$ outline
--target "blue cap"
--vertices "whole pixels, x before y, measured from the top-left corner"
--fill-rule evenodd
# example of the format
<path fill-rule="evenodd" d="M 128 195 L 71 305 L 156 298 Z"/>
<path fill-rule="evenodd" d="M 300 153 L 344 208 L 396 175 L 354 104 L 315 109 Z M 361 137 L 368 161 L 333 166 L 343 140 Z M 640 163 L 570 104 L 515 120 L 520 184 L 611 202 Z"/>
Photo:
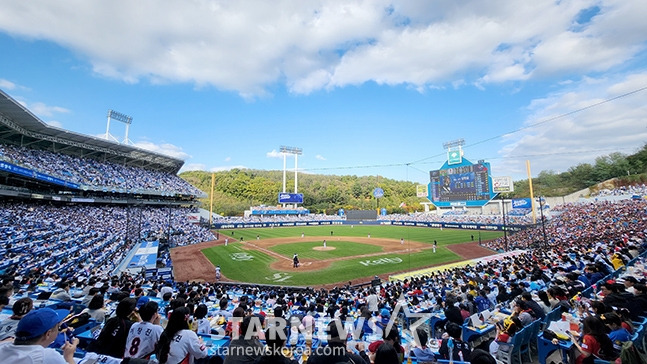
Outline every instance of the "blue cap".
<path fill-rule="evenodd" d="M 21 319 L 18 324 L 16 330 L 16 338 L 23 340 L 33 339 L 40 336 L 57 325 L 66 318 L 70 311 L 66 310 L 55 310 L 48 308 L 44 308 L 36 310 L 30 312 Z"/>
<path fill-rule="evenodd" d="M 145 304 L 150 301 L 150 298 L 146 296 L 140 296 L 137 301 L 136 308 L 138 309 Z"/>
<path fill-rule="evenodd" d="M 385 317 L 390 317 L 390 313 L 388 309 L 384 308 L 380 311 L 380 316 Z"/>

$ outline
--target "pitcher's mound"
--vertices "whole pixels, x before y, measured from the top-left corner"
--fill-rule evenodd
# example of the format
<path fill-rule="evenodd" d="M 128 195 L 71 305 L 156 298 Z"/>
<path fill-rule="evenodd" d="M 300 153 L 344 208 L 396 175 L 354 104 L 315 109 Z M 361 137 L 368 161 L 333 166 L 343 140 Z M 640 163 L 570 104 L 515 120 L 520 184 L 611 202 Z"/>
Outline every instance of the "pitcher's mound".
<path fill-rule="evenodd" d="M 313 248 L 313 249 L 319 251 L 327 251 L 334 250 L 337 248 L 333 247 L 329 247 L 318 246 Z"/>

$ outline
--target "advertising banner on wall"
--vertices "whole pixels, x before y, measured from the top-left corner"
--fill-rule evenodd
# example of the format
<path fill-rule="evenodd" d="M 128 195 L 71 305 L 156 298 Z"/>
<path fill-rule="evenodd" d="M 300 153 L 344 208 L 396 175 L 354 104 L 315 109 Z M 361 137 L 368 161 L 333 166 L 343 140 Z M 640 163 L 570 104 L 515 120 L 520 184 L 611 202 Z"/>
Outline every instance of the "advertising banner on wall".
<path fill-rule="evenodd" d="M 279 193 L 278 196 L 278 202 L 281 203 L 303 203 L 303 194 L 285 193 Z"/>

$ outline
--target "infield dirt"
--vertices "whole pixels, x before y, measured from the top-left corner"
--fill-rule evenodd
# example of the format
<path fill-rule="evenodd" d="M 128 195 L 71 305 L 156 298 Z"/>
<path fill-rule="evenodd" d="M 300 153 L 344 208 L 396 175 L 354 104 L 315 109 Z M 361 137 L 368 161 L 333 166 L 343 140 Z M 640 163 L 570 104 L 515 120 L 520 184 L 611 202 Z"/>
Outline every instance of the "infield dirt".
<path fill-rule="evenodd" d="M 210 241 L 172 249 L 171 253 L 176 281 L 215 281 L 215 267 L 206 257 L 201 250 L 224 244 L 225 237 L 221 232 L 219 240 Z M 374 245 L 382 248 L 381 252 L 322 260 L 304 259 L 300 261 L 299 271 L 317 271 L 325 268 L 335 261 L 383 255 L 387 253 L 414 253 L 433 248 L 431 245 L 412 241 L 401 245 L 400 240 L 376 238 L 343 236 L 332 239 Z M 245 249 L 261 251 L 277 259 L 270 267 L 275 270 L 288 271 L 293 270 L 292 259 L 268 249 L 273 246 L 289 243 L 320 241 L 326 239 L 331 241 L 330 237 L 323 237 L 313 236 L 305 238 L 292 237 L 288 238 L 276 238 L 241 242 Z M 495 252 L 480 246 L 475 242 L 447 245 L 447 248 L 461 257 L 458 261 L 477 258 L 491 255 Z M 350 281 L 353 284 L 369 281 L 372 277 L 362 277 Z M 219 281 L 232 282 L 223 275 Z M 397 271 L 379 276 L 384 279 Z M 340 284 L 328 284 L 320 287 L 329 287 Z M 323 245 L 313 249 L 324 250 Z M 229 242 L 238 241 L 229 237 Z M 331 250 L 335 247 L 327 247 L 326 250 Z"/>

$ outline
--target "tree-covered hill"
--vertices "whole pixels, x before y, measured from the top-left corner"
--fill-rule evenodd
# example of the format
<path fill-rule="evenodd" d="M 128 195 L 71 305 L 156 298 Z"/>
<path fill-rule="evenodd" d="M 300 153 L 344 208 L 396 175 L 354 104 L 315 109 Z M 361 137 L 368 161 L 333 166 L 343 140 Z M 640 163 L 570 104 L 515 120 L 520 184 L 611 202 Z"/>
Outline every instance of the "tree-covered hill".
<path fill-rule="evenodd" d="M 635 154 L 627 155 L 617 152 L 596 158 L 595 164 L 583 163 L 570 168 L 566 172 L 558 173 L 550 170 L 541 172 L 532 181 L 535 195 L 554 196 L 563 196 L 587 188 L 594 192 L 597 184 L 613 179 L 613 186 L 618 187 L 647 182 L 647 144 Z M 515 192 L 505 197 L 529 197 L 529 188 L 528 179 L 513 182 Z"/>
<path fill-rule="evenodd" d="M 418 203 L 426 199 L 416 198 L 416 184 L 411 182 L 397 181 L 381 177 L 336 176 L 315 174 L 298 174 L 298 192 L 304 194 L 303 206 L 313 212 L 325 212 L 333 215 L 339 208 L 350 209 L 377 209 L 377 202 L 372 193 L 377 186 L 384 190 L 384 197 L 379 200 L 379 207 L 386 207 L 389 213 L 420 211 L 424 208 Z M 240 215 L 251 206 L 264 204 L 270 206 L 277 205 L 278 192 L 282 190 L 282 171 L 268 171 L 244 169 L 234 169 L 229 171 L 215 172 L 214 196 L 214 212 L 226 215 Z M 211 173 L 203 171 L 191 171 L 180 174 L 181 177 L 208 194 L 211 189 Z M 294 174 L 288 174 L 286 188 L 288 192 L 294 191 Z M 210 201 L 208 197 L 202 200 L 203 206 L 208 209 Z"/>
<path fill-rule="evenodd" d="M 424 210 L 420 202 L 428 202 L 426 198 L 416 198 L 416 183 L 394 180 L 376 176 L 360 177 L 351 175 L 337 176 L 304 173 L 298 175 L 298 192 L 304 194 L 303 206 L 313 212 L 325 212 L 333 215 L 339 208 L 350 209 L 377 209 L 377 200 L 371 195 L 376 186 L 384 189 L 384 197 L 379 200 L 379 207 L 385 207 L 389 213 L 400 213 Z M 533 181 L 533 187 L 536 195 L 553 196 L 561 196 L 594 186 L 601 182 L 613 179 L 616 187 L 638 183 L 645 183 L 647 179 L 647 143 L 639 152 L 628 156 L 621 153 L 614 153 L 597 158 L 594 164 L 585 163 L 569 168 L 567 172 L 542 171 Z M 270 206 L 277 205 L 277 195 L 282 189 L 282 171 L 268 171 L 245 169 L 234 169 L 229 171 L 215 172 L 214 203 L 214 212 L 225 215 L 240 215 L 251 206 L 264 204 Z M 211 189 L 211 173 L 204 171 L 181 172 L 181 177 L 208 194 Z M 528 180 L 514 181 L 515 191 L 504 197 L 529 197 Z M 294 191 L 294 174 L 288 173 L 287 182 L 287 192 Z M 201 199 L 205 208 L 209 208 L 210 198 Z"/>

